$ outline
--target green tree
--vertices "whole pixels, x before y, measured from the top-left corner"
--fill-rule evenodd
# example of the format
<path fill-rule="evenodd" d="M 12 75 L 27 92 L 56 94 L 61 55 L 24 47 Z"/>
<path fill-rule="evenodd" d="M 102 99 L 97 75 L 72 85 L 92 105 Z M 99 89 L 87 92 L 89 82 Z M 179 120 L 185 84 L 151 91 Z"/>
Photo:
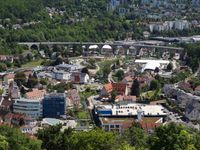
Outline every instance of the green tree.
<path fill-rule="evenodd" d="M 118 81 L 121 81 L 123 79 L 124 75 L 124 71 L 122 70 L 118 70 L 116 74 L 115 74 L 118 79 Z"/>
<path fill-rule="evenodd" d="M 117 96 L 117 92 L 116 91 L 112 91 L 111 94 L 111 100 L 114 104 L 115 100 L 116 96 Z"/>
<path fill-rule="evenodd" d="M 42 148 L 45 149 L 50 150 L 54 150 L 63 149 L 64 144 L 62 140 L 63 140 L 62 137 L 63 139 L 61 132 L 60 132 L 62 125 L 58 125 L 56 126 L 52 126 L 38 131 L 37 135 L 38 139 L 42 140 Z M 68 136 L 70 136 L 69 134 Z"/>
<path fill-rule="evenodd" d="M 116 140 L 117 138 L 114 133 L 110 132 L 106 132 L 100 129 L 94 129 L 90 131 L 86 132 L 75 132 L 71 130 L 73 129 L 67 129 L 63 132 L 59 131 L 61 130 L 61 125 L 56 125 L 58 126 L 52 126 L 38 131 L 37 137 L 41 140 L 43 141 L 42 147 L 43 149 L 52 150 L 66 149 L 67 150 L 110 150 L 114 149 L 116 145 L 117 147 Z"/>
<path fill-rule="evenodd" d="M 6 64 L 2 63 L 0 63 L 0 72 L 2 72 L 7 70 L 7 68 Z"/>
<path fill-rule="evenodd" d="M 155 90 L 159 88 L 160 86 L 158 81 L 156 80 L 152 80 L 150 84 L 150 90 Z"/>
<path fill-rule="evenodd" d="M 170 124 L 156 128 L 156 129 L 152 136 L 150 136 L 149 142 L 150 150 L 173 150 L 192 150 L 190 149 L 196 150 L 194 143 L 193 135 L 189 132 L 187 128 L 182 125 L 177 125 L 173 123 L 170 123 Z"/>
<path fill-rule="evenodd" d="M 167 70 L 170 71 L 173 69 L 173 64 L 171 63 L 170 62 L 167 66 Z"/>
<path fill-rule="evenodd" d="M 6 137 L 1 135 L 0 136 L 0 150 L 8 150 L 9 148 L 9 144 Z"/>
<path fill-rule="evenodd" d="M 140 85 L 138 80 L 136 78 L 133 82 L 131 89 L 131 95 L 137 96 L 137 98 L 140 94 Z"/>
<path fill-rule="evenodd" d="M 94 129 L 94 130 L 87 132 L 74 133 L 71 140 L 72 141 L 71 146 L 72 144 L 71 150 L 95 150 L 110 150 L 115 149 L 116 143 L 116 136 L 111 132 L 107 132 L 103 131 L 100 129 Z"/>
<path fill-rule="evenodd" d="M 25 76 L 24 72 L 17 72 L 15 75 L 14 80 L 17 84 L 18 86 L 25 85 L 26 85 L 26 74 Z"/>
<path fill-rule="evenodd" d="M 41 141 L 37 140 L 34 140 L 29 138 L 22 134 L 20 130 L 15 128 L 13 128 L 6 126 L 0 126 L 0 134 L 1 132 L 0 139 L 0 149 L 5 150 L 7 149 L 12 150 L 41 150 Z"/>
<path fill-rule="evenodd" d="M 57 65 L 58 65 L 63 63 L 63 59 L 60 57 L 58 57 L 53 64 L 54 66 Z"/>
<path fill-rule="evenodd" d="M 89 76 L 89 72 L 87 68 L 86 67 L 82 69 L 81 72 L 84 73 L 88 74 Z"/>
<path fill-rule="evenodd" d="M 37 77 L 34 76 L 30 74 L 27 82 L 27 87 L 32 88 L 33 88 L 38 84 L 38 80 Z"/>
<path fill-rule="evenodd" d="M 137 125 L 134 125 L 127 130 L 124 134 L 123 136 L 126 141 L 132 146 L 136 147 L 136 149 L 139 148 L 147 148 L 148 144 L 147 146 L 147 137 L 148 137 L 146 132 L 143 130 L 139 124 L 135 124 Z"/>
<path fill-rule="evenodd" d="M 159 68 L 157 66 L 154 71 L 156 73 L 160 72 L 159 71 Z"/>

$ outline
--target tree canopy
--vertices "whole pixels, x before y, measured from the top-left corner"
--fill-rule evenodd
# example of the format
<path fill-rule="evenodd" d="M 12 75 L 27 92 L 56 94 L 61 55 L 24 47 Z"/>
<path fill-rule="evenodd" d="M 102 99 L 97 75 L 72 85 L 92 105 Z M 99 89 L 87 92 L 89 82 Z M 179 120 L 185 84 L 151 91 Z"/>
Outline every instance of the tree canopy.
<path fill-rule="evenodd" d="M 137 98 L 140 94 L 140 85 L 138 80 L 136 78 L 133 82 L 131 89 L 131 95 L 137 96 Z"/>
<path fill-rule="evenodd" d="M 32 150 L 41 150 L 41 141 L 33 139 L 31 139 L 22 134 L 20 130 L 6 126 L 0 126 L 0 150 Z"/>

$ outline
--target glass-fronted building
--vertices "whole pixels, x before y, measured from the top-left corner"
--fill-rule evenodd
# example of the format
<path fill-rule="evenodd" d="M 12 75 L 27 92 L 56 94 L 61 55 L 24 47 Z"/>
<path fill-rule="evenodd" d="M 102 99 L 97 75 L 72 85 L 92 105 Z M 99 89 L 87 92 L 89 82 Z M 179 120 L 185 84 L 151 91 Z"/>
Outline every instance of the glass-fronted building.
<path fill-rule="evenodd" d="M 42 117 L 42 104 L 41 100 L 35 100 L 31 99 L 19 98 L 21 99 L 16 99 L 14 104 L 13 105 L 13 112 L 15 113 L 26 114 L 24 115 L 29 116 L 35 119 L 39 119 L 37 118 Z"/>
<path fill-rule="evenodd" d="M 43 102 L 43 117 L 59 118 L 60 117 L 63 115 L 65 115 L 66 107 L 67 103 L 66 105 L 66 95 L 64 94 L 55 93 L 57 94 L 52 93 L 54 94 L 47 95 L 44 97 Z"/>

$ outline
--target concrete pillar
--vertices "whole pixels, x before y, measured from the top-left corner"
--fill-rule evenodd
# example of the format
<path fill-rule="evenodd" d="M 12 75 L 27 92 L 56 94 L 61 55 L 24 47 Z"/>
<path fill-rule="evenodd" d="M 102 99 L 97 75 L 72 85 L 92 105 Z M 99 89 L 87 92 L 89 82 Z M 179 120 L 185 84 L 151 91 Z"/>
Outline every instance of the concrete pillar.
<path fill-rule="evenodd" d="M 104 44 L 99 44 L 98 47 L 100 55 L 101 53 L 102 55 L 102 48 Z"/>

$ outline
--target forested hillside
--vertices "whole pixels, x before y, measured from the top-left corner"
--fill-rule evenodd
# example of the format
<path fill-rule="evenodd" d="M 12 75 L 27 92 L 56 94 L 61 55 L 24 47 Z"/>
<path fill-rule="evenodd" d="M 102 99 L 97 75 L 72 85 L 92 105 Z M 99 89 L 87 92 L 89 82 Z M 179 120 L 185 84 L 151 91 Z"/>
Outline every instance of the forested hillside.
<path fill-rule="evenodd" d="M 92 0 L 49 0 L 13 0 L 5 1 L 1 0 L 0 3 L 0 52 L 5 52 L 5 50 L 12 53 L 9 49 L 17 48 L 11 44 L 16 42 L 33 41 L 103 41 L 111 39 L 119 40 L 120 39 L 125 39 L 127 35 L 132 36 L 134 31 L 137 30 L 136 34 L 134 34 L 135 38 L 140 38 L 142 34 L 142 31 L 135 27 L 138 25 L 136 24 L 137 20 L 133 21 L 127 21 L 125 17 L 121 17 L 116 13 L 110 13 L 106 10 L 108 2 L 107 0 L 98 0 L 100 1 Z M 17 53 L 19 51 L 13 51 Z"/>

